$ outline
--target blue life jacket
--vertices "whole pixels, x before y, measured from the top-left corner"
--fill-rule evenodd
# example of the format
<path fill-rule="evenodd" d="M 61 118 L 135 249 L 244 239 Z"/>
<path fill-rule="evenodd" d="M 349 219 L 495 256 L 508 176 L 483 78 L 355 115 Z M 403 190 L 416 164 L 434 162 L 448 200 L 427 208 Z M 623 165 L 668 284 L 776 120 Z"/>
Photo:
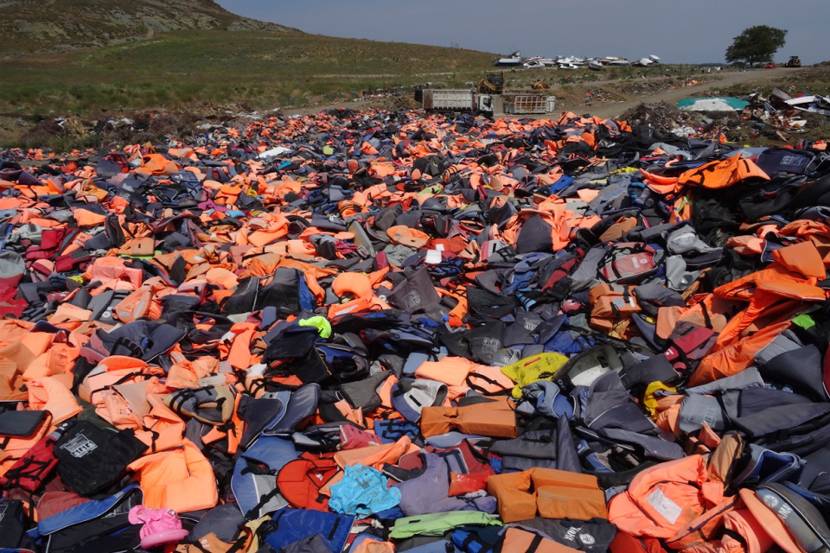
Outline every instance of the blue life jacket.
<path fill-rule="evenodd" d="M 271 521 L 267 521 L 264 526 L 264 541 L 273 548 L 279 551 L 286 546 L 295 542 L 320 534 L 331 551 L 341 551 L 345 544 L 354 521 L 354 516 L 310 510 L 286 508 L 279 511 L 274 514 Z"/>
<path fill-rule="evenodd" d="M 289 462 L 297 458 L 299 453 L 290 439 L 262 435 L 246 450 L 239 455 L 235 462 L 231 479 L 231 490 L 241 512 L 246 514 L 259 504 L 263 496 L 276 488 L 276 472 Z M 268 476 L 271 486 L 265 490 L 258 480 L 262 475 L 258 475 L 251 471 L 249 466 L 251 462 L 266 464 L 270 472 Z"/>
<path fill-rule="evenodd" d="M 53 516 L 41 520 L 36 527 L 30 530 L 27 534 L 30 538 L 36 539 L 48 536 L 69 527 L 94 520 L 108 514 L 121 504 L 125 502 L 136 505 L 140 505 L 144 499 L 138 484 L 131 484 L 119 492 L 103 499 L 89 501 L 65 510 Z"/>

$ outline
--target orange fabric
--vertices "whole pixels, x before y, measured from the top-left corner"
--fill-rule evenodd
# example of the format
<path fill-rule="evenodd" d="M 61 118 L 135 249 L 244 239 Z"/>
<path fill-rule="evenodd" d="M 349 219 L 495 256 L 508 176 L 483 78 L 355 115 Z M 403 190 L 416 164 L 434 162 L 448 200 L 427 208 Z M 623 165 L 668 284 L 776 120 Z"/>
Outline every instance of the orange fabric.
<path fill-rule="evenodd" d="M 142 318 L 146 318 L 150 312 L 153 295 L 152 291 L 146 287 L 142 287 L 126 297 L 116 305 L 113 311 L 115 318 L 124 323 L 129 323 Z"/>
<path fill-rule="evenodd" d="M 154 373 L 148 364 L 141 359 L 125 356 L 110 356 L 101 360 L 98 364 L 84 379 L 78 387 L 79 397 L 85 401 L 93 404 L 98 400 L 94 397 L 103 390 L 113 385 L 128 376 L 133 374 L 137 378 Z"/>
<path fill-rule="evenodd" d="M 490 476 L 487 481 L 487 493 L 497 498 L 500 518 L 506 523 L 535 518 L 537 511 L 536 497 L 531 491 L 532 483 L 530 470 L 512 473 L 506 473 Z"/>
<path fill-rule="evenodd" d="M 136 430 L 136 437 L 143 441 L 153 451 L 163 451 L 173 449 L 180 445 L 185 431 L 185 423 L 178 415 L 166 406 L 160 397 L 150 394 L 146 398 L 150 408 L 147 414 L 142 418 L 142 428 Z"/>
<path fill-rule="evenodd" d="M 51 414 L 55 426 L 79 414 L 82 410 L 70 389 L 72 379 L 71 375 L 65 375 L 45 377 L 30 381 L 27 385 L 29 394 L 28 400 L 29 408 L 33 410 L 48 410 Z M 69 378 L 60 378 L 64 376 Z"/>
<path fill-rule="evenodd" d="M 665 539 L 675 539 L 690 524 L 710 509 L 719 509 L 729 500 L 724 500 L 723 482 L 709 481 L 705 458 L 699 455 L 692 455 L 676 460 L 662 463 L 649 468 L 637 474 L 626 491 L 614 497 L 609 504 L 609 521 L 620 529 L 632 535 Z"/>
<path fill-rule="evenodd" d="M 350 550 L 353 553 L 395 553 L 396 549 L 394 544 L 391 542 L 383 542 L 367 539 L 360 543 L 357 547 Z"/>
<path fill-rule="evenodd" d="M 390 239 L 395 243 L 415 248 L 420 248 L 426 245 L 430 239 L 430 236 L 419 230 L 402 225 L 387 228 L 386 232 Z"/>
<path fill-rule="evenodd" d="M 680 175 L 677 182 L 680 185 L 686 185 L 699 186 L 711 189 L 717 189 L 729 187 L 749 178 L 758 178 L 766 180 L 770 180 L 769 176 L 751 160 L 741 158 L 740 154 L 735 155 L 724 160 L 716 160 L 687 171 Z"/>
<path fill-rule="evenodd" d="M 171 388 L 198 388 L 200 385 L 200 380 L 217 372 L 219 368 L 219 360 L 212 357 L 203 356 L 192 361 L 183 357 L 175 359 L 175 363 L 170 369 L 167 376 L 166 385 Z"/>
<path fill-rule="evenodd" d="M 82 208 L 77 208 L 72 210 L 73 216 L 78 227 L 82 228 L 93 227 L 103 224 L 106 219 L 106 215 L 101 214 Z"/>
<path fill-rule="evenodd" d="M 394 443 L 340 451 L 335 454 L 334 459 L 341 468 L 357 464 L 361 464 L 378 468 L 382 467 L 385 464 L 395 464 L 402 455 L 420 450 L 412 444 L 411 440 L 408 436 L 404 436 Z"/>
<path fill-rule="evenodd" d="M 729 511 L 723 516 L 723 527 L 728 531 L 739 535 L 746 546 L 745 553 L 766 553 L 772 546 L 774 542 L 767 529 L 748 509 L 743 508 Z"/>
<path fill-rule="evenodd" d="M 821 256 L 818 250 L 813 243 L 809 241 L 805 241 L 776 250 L 773 254 L 773 259 L 780 264 L 786 269 L 793 272 L 799 273 L 806 278 L 815 278 L 822 280 L 826 278 L 826 273 L 824 264 Z"/>
<path fill-rule="evenodd" d="M 733 375 L 745 369 L 751 365 L 756 354 L 790 326 L 790 321 L 783 321 L 777 324 L 767 327 L 749 337 L 743 338 L 731 344 L 711 352 L 703 358 L 696 369 L 689 378 L 688 386 L 697 386 L 721 378 Z"/>
<path fill-rule="evenodd" d="M 514 382 L 502 372 L 501 367 L 497 367 L 481 365 L 476 365 L 467 376 L 467 385 L 471 388 L 486 395 L 492 394 L 509 393 L 515 386 Z"/>
<path fill-rule="evenodd" d="M 501 550 L 505 552 L 525 552 L 532 551 L 535 553 L 578 553 L 578 550 L 559 543 L 551 539 L 545 538 L 538 539 L 537 534 L 523 529 L 519 527 L 508 527 L 505 531 Z"/>
<path fill-rule="evenodd" d="M 534 468 L 526 471 L 493 475 L 487 479 L 487 492 L 497 498 L 500 518 L 507 523 L 534 518 L 538 513 L 542 518 L 582 520 L 589 520 L 593 518 L 606 518 L 607 514 L 604 494 L 599 487 L 595 476 L 554 469 Z"/>
<path fill-rule="evenodd" d="M 454 429 L 467 433 L 493 437 L 509 438 L 516 436 L 516 416 L 508 398 L 500 397 L 495 400 L 461 407 L 430 406 L 422 408 L 420 424 L 422 434 L 427 437 L 446 433 Z"/>
<path fill-rule="evenodd" d="M 187 439 L 183 439 L 181 448 L 148 455 L 138 459 L 128 466 L 129 470 L 137 473 L 141 489 L 144 495 L 143 506 L 160 509 L 172 509 L 178 513 L 212 508 L 218 503 L 218 494 L 215 477 L 211 465 L 198 448 Z"/>
<path fill-rule="evenodd" d="M 472 371 L 477 371 L 480 375 L 491 374 L 501 375 L 500 382 L 505 382 L 509 385 L 508 389 L 512 389 L 513 383 L 501 374 L 500 369 L 488 371 L 488 367 L 478 364 L 466 358 L 449 356 L 436 361 L 425 361 L 416 370 L 415 376 L 448 384 L 448 398 L 452 400 L 466 394 L 470 388 L 466 380 Z"/>
<path fill-rule="evenodd" d="M 91 311 L 82 308 L 69 303 L 61 303 L 55 311 L 48 319 L 49 323 L 55 325 L 61 325 L 66 323 L 86 321 L 90 320 L 92 315 Z"/>
<path fill-rule="evenodd" d="M 599 487 L 596 477 L 588 475 L 553 469 L 534 468 L 530 470 L 537 497 L 537 503 L 539 515 L 544 518 L 560 519 L 565 518 L 577 520 L 588 520 L 594 518 L 607 518 L 607 513 L 604 493 Z"/>
<path fill-rule="evenodd" d="M 570 243 L 572 233 L 581 228 L 590 228 L 600 221 L 599 216 L 584 216 L 568 209 L 564 201 L 554 197 L 546 200 L 536 206 L 537 210 L 524 210 L 507 221 L 501 234 L 503 239 L 515 246 L 524 221 L 533 216 L 539 216 L 551 226 L 551 239 L 554 252 L 562 249 Z"/>
<path fill-rule="evenodd" d="M 159 154 L 149 154 L 144 156 L 143 157 L 143 165 L 136 169 L 136 173 L 143 175 L 171 175 L 179 171 L 179 167 L 176 163 L 166 159 L 165 157 Z"/>
<path fill-rule="evenodd" d="M 332 290 L 336 295 L 341 297 L 350 295 L 360 299 L 374 295 L 371 279 L 368 274 L 362 273 L 346 272 L 338 275 L 332 283 Z"/>
<path fill-rule="evenodd" d="M 256 325 L 252 323 L 237 323 L 231 328 L 231 332 L 235 335 L 227 357 L 229 362 L 234 369 L 247 370 L 254 362 L 255 358 L 251 352 L 250 347 L 251 343 L 256 331 Z"/>
<path fill-rule="evenodd" d="M 798 545 L 792 537 L 781 519 L 758 498 L 752 490 L 743 488 L 739 492 L 739 496 L 752 517 L 758 522 L 755 525 L 763 528 L 771 540 L 786 553 L 801 553 L 802 549 Z"/>

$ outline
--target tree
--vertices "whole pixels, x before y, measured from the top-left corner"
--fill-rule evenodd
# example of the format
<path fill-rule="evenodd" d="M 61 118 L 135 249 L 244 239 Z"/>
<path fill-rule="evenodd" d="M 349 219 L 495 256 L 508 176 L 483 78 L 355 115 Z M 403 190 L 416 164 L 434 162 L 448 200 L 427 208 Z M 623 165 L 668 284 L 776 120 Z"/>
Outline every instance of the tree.
<path fill-rule="evenodd" d="M 750 64 L 772 61 L 773 54 L 785 44 L 787 31 L 764 25 L 748 27 L 738 36 L 734 38 L 733 42 L 726 51 L 726 60 L 730 62 L 743 61 Z"/>

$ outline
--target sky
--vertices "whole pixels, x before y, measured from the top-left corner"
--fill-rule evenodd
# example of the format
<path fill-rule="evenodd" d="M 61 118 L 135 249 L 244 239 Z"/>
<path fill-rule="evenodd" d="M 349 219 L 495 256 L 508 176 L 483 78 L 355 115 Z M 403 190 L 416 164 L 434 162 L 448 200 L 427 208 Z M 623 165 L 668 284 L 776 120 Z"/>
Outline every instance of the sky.
<path fill-rule="evenodd" d="M 618 55 L 636 59 L 651 54 L 659 55 L 666 63 L 722 63 L 724 52 L 732 38 L 750 25 L 765 24 L 788 30 L 787 43 L 776 56 L 779 62 L 798 54 L 806 64 L 830 59 L 826 39 L 827 27 L 830 22 L 830 0 L 430 0 L 217 0 L 225 8 L 242 15 L 295 27 L 307 32 L 335 36 L 455 46 L 506 54 L 519 49 L 526 56 L 551 56 L 562 55 L 595 56 Z"/>

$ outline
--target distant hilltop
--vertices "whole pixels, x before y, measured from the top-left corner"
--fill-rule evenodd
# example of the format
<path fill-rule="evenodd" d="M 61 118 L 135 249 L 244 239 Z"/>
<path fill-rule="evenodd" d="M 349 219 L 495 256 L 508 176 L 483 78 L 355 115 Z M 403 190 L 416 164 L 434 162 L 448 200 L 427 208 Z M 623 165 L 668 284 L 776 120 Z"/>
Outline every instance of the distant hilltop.
<path fill-rule="evenodd" d="M 103 46 L 138 39 L 151 38 L 154 34 L 191 30 L 254 30 L 281 33 L 301 33 L 296 29 L 243 17 L 226 10 L 212 0 L 0 0 L 0 33 L 7 44 L 13 43 L 17 51 L 60 51 L 88 47 Z"/>

